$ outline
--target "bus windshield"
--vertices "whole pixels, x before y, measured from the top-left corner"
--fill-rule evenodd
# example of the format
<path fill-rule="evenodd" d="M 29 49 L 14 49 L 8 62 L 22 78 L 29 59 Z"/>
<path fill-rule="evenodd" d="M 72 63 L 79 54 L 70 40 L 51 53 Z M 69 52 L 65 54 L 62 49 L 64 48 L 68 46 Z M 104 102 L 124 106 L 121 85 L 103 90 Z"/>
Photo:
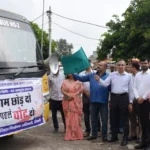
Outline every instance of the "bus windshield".
<path fill-rule="evenodd" d="M 15 21 L 8 19 L 0 18 L 0 66 L 3 67 L 11 67 L 31 65 L 37 64 L 42 58 L 40 54 L 39 47 L 38 47 L 36 39 L 30 26 L 26 23 Z"/>

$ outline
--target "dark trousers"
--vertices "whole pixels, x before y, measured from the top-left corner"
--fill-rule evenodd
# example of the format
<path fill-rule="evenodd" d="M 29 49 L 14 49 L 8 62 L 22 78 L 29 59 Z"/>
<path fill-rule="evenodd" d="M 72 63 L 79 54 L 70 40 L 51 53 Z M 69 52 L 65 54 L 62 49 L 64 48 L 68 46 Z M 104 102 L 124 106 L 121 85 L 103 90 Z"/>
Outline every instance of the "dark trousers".
<path fill-rule="evenodd" d="M 122 131 L 123 128 L 122 121 L 119 114 L 118 115 L 118 119 L 119 117 L 118 122 L 118 131 L 117 129 L 118 132 Z M 110 107 L 109 111 L 110 123 L 110 130 L 112 134 L 112 120 L 113 120 L 112 116 L 112 112 L 110 111 L 112 111 Z"/>
<path fill-rule="evenodd" d="M 52 100 L 51 98 L 50 103 L 50 107 L 52 112 L 52 116 L 53 124 L 54 128 L 57 129 L 59 128 L 57 117 L 57 111 L 60 110 L 62 118 L 64 125 L 64 129 L 65 127 L 65 119 L 63 110 L 62 105 L 62 101 L 60 101 Z"/>
<path fill-rule="evenodd" d="M 133 103 L 133 109 L 131 113 L 129 113 L 129 117 L 131 126 L 131 136 L 137 136 L 139 139 L 141 136 L 141 126 L 139 116 L 139 105 L 138 107 L 139 103 L 138 105 L 137 100 L 134 100 Z"/>
<path fill-rule="evenodd" d="M 104 104 L 102 103 L 95 102 L 91 103 L 91 115 L 92 131 L 92 136 L 97 137 L 98 123 L 98 117 L 100 112 L 100 116 L 102 121 L 102 138 L 106 138 L 107 136 L 107 131 L 108 115 L 108 103 L 104 103 Z"/>
<path fill-rule="evenodd" d="M 150 102 L 147 100 L 145 101 L 141 104 L 139 104 L 139 110 L 140 108 L 139 113 L 141 122 L 142 132 L 142 141 L 147 142 L 149 142 L 150 145 Z"/>
<path fill-rule="evenodd" d="M 118 129 L 119 119 L 120 117 L 122 122 L 123 128 L 123 133 L 124 131 L 123 139 L 126 140 L 128 139 L 129 131 L 129 118 L 128 114 L 129 115 L 128 111 L 129 99 L 128 94 L 121 95 L 117 95 L 111 94 L 111 104 L 112 126 L 112 138 L 114 138 L 118 137 Z"/>
<path fill-rule="evenodd" d="M 91 112 L 90 114 L 91 109 L 90 102 L 89 98 L 85 95 L 83 93 L 83 98 L 82 96 L 83 102 L 83 109 L 84 117 L 85 129 L 86 127 L 85 131 L 90 133 L 91 129 L 91 124 L 90 126 L 91 122 L 90 120 L 90 116 Z M 98 118 L 98 132 L 102 131 L 101 130 L 101 127 L 100 116 Z"/>

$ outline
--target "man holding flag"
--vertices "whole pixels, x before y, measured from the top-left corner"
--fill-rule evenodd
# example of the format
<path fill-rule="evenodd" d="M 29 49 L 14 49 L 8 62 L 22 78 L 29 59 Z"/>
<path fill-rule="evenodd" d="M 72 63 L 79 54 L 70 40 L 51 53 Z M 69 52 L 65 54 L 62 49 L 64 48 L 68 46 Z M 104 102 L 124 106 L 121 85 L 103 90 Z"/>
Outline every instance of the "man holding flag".
<path fill-rule="evenodd" d="M 102 120 L 102 138 L 103 142 L 107 142 L 107 132 L 108 114 L 108 102 L 109 88 L 102 87 L 95 78 L 95 75 L 97 75 L 104 80 L 108 77 L 108 74 L 106 73 L 107 65 L 105 62 L 100 62 L 98 66 L 98 72 L 85 75 L 86 76 L 81 76 L 74 74 L 74 78 L 77 80 L 84 82 L 90 82 L 90 92 L 91 108 L 92 132 L 92 136 L 87 139 L 89 140 L 93 140 L 97 139 L 98 133 L 97 129 L 98 127 L 98 119 L 99 113 L 100 113 Z M 67 74 L 74 73 L 78 73 L 84 70 L 90 66 L 90 65 L 86 56 L 82 48 L 74 54 L 70 56 L 63 56 L 62 59 L 62 64 L 64 68 L 64 73 Z"/>
<path fill-rule="evenodd" d="M 88 137 L 90 135 L 91 131 L 91 113 L 90 109 L 91 109 L 90 92 L 90 83 L 88 82 L 84 82 L 83 85 L 83 93 L 82 98 L 83 106 L 84 120 L 85 126 L 86 128 L 84 133 L 84 137 Z M 93 73 L 94 72 L 95 74 L 95 70 L 93 71 L 91 67 L 90 67 L 86 69 L 84 73 L 83 71 L 80 75 L 82 76 Z M 101 120 L 99 115 L 98 120 L 98 136 L 101 136 Z M 90 63 L 90 60 L 89 61 Z"/>

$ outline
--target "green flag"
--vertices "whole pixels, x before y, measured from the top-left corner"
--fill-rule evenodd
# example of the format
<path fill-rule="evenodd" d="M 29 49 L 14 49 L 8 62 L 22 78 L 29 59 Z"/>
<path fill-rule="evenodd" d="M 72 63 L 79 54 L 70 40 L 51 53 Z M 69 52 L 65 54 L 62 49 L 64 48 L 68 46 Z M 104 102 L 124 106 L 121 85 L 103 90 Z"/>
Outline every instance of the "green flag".
<path fill-rule="evenodd" d="M 68 56 L 62 56 L 61 61 L 62 64 L 64 69 L 64 73 L 66 74 L 79 73 L 88 68 L 89 66 L 90 68 L 90 64 L 84 51 L 81 47 L 77 52 L 72 55 Z"/>

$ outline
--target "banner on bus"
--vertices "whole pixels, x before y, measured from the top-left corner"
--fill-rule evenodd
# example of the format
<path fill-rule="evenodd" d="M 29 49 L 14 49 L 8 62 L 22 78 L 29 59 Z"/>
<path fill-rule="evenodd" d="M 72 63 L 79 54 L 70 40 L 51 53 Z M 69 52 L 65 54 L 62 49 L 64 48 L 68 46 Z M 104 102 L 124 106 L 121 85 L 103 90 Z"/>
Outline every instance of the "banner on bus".
<path fill-rule="evenodd" d="M 43 96 L 42 91 L 42 86 L 41 79 L 39 78 L 36 78 L 32 79 L 26 79 L 6 80 L 0 81 L 0 137 L 11 134 L 12 133 L 31 128 L 41 125 L 45 123 L 44 120 L 43 116 L 44 110 Z"/>

